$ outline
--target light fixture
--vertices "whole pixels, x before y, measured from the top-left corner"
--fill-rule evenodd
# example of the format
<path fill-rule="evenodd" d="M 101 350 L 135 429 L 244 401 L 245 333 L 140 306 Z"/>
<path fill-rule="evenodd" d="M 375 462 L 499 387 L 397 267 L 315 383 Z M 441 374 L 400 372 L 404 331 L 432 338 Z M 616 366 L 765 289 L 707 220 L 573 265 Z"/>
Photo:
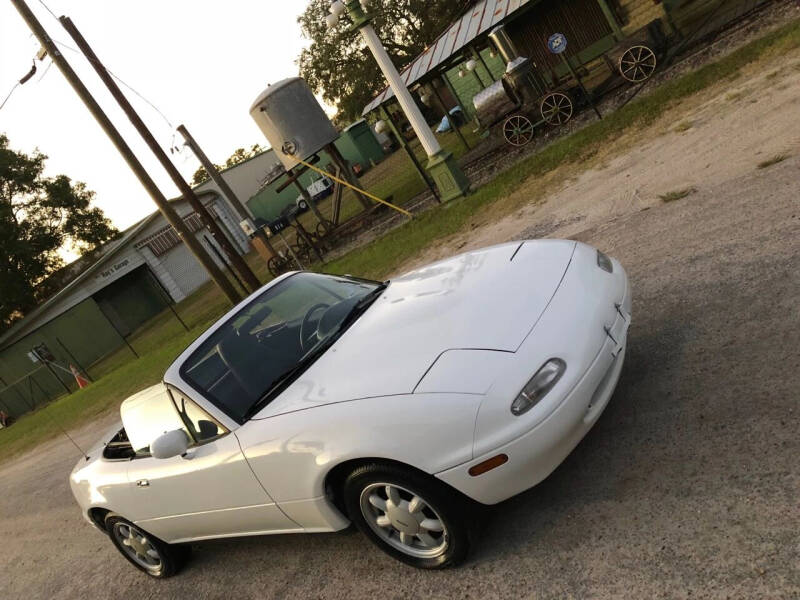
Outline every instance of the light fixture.
<path fill-rule="evenodd" d="M 463 67 L 461 68 L 460 68 L 458 72 L 458 76 L 461 78 L 463 78 L 466 76 L 466 72 Z"/>
<path fill-rule="evenodd" d="M 345 11 L 345 7 L 344 3 L 340 0 L 336 0 L 331 3 L 330 9 L 330 13 L 338 19 Z"/>
<path fill-rule="evenodd" d="M 498 54 L 497 50 L 493 47 L 491 47 L 490 50 L 489 54 L 491 58 L 495 58 L 499 55 Z"/>
<path fill-rule="evenodd" d="M 477 67 L 477 63 L 475 59 L 471 59 L 467 61 L 466 66 L 467 70 L 471 72 L 472 71 L 474 71 Z"/>
<path fill-rule="evenodd" d="M 379 134 L 383 133 L 387 128 L 387 124 L 385 120 L 381 119 L 375 123 L 375 131 Z"/>
<path fill-rule="evenodd" d="M 426 106 L 430 106 L 431 104 L 431 96 L 427 91 L 423 91 L 420 95 L 420 99 L 422 103 Z"/>

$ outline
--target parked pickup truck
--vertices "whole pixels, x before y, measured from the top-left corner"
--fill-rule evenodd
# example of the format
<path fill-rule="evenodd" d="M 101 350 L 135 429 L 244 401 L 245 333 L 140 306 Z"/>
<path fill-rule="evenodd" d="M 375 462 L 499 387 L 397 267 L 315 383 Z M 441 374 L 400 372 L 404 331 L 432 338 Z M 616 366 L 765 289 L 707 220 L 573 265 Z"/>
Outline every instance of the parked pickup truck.
<path fill-rule="evenodd" d="M 333 193 L 333 183 L 331 179 L 327 177 L 324 177 L 314 182 L 306 188 L 313 201 L 318 202 L 329 196 Z M 299 195 L 296 199 L 295 203 L 298 209 L 298 214 L 307 211 L 309 207 L 303 195 Z"/>

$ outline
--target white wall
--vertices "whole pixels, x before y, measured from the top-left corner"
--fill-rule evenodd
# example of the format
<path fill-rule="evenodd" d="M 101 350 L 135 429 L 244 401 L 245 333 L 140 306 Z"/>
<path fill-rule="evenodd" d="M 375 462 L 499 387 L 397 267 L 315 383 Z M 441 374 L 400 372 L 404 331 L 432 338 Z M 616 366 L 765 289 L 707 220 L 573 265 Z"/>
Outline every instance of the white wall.
<path fill-rule="evenodd" d="M 255 157 L 223 172 L 222 176 L 248 211 L 246 202 L 261 189 L 265 182 L 265 177 L 280 162 L 271 149 Z M 212 191 L 217 192 L 222 195 L 215 184 L 210 180 L 195 188 L 197 193 Z M 231 214 L 238 215 L 235 211 Z"/>

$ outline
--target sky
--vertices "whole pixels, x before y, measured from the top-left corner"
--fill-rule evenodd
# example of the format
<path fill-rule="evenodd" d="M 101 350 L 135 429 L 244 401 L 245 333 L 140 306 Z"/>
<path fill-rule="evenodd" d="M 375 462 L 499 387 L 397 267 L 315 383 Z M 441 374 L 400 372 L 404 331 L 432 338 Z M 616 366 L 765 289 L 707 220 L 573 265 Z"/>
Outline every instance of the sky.
<path fill-rule="evenodd" d="M 209 0 L 43 0 L 55 14 L 69 16 L 107 68 L 156 106 L 166 118 L 124 87 L 124 92 L 165 150 L 183 139 L 173 131 L 182 122 L 213 161 L 220 164 L 237 148 L 268 144 L 248 113 L 251 103 L 268 84 L 299 74 L 296 59 L 308 40 L 303 39 L 296 19 L 308 3 L 304 0 L 228 0 L 224 2 Z M 97 193 L 96 203 L 119 229 L 124 229 L 155 210 L 153 202 L 56 67 L 47 58 L 31 81 L 17 88 L 0 113 L 0 133 L 7 134 L 11 148 L 28 152 L 37 148 L 48 156 L 46 175 L 64 174 L 87 185 Z M 29 68 L 39 45 L 11 3 L 3 0 L 0 4 L 0 102 Z M 63 54 L 95 96 L 167 197 L 178 196 L 177 189 L 143 143 L 82 55 L 64 48 Z M 28 0 L 28 5 L 54 40 L 76 48 L 68 33 L 38 0 Z M 200 164 L 186 148 L 172 160 L 188 179 Z"/>

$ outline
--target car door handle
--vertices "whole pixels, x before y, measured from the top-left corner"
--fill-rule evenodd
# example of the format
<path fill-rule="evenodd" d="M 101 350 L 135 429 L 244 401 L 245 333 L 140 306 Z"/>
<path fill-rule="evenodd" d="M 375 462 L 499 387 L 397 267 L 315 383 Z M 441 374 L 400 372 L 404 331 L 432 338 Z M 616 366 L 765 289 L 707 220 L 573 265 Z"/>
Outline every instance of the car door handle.
<path fill-rule="evenodd" d="M 136 482 L 137 487 L 149 487 L 150 483 L 149 480 L 145 479 L 141 479 Z"/>

